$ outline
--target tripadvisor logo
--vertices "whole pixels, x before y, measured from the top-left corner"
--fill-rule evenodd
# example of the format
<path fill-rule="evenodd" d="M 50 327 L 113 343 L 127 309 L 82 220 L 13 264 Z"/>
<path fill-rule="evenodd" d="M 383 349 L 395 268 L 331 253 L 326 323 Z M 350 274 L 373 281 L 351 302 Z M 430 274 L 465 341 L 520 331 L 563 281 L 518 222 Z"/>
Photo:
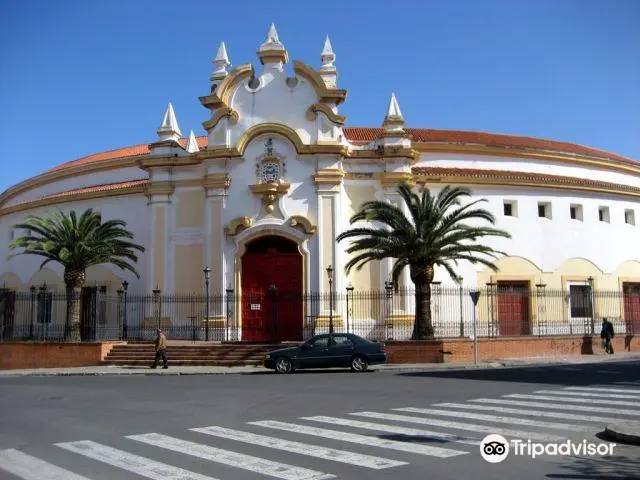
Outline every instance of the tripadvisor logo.
<path fill-rule="evenodd" d="M 560 443 L 549 443 L 545 444 L 537 443 L 532 443 L 530 439 L 526 441 L 520 440 L 513 440 L 511 450 L 515 456 L 530 456 L 532 459 L 545 454 L 551 456 L 579 456 L 612 455 L 616 443 L 601 443 L 599 444 L 589 443 L 585 440 L 579 443 L 575 443 L 570 440 Z M 480 452 L 483 459 L 490 463 L 500 463 L 510 454 L 510 444 L 504 437 L 498 434 L 490 434 L 483 439 L 480 444 Z"/>
<path fill-rule="evenodd" d="M 502 436 L 498 434 L 490 434 L 483 439 L 480 444 L 480 452 L 482 457 L 489 463 L 500 463 L 509 455 L 509 442 Z"/>

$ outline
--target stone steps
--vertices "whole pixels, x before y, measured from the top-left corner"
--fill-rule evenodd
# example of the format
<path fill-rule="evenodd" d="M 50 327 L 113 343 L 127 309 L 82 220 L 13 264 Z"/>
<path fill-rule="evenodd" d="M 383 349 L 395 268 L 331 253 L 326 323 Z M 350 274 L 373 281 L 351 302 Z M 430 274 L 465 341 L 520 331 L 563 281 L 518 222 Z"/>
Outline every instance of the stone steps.
<path fill-rule="evenodd" d="M 210 344 L 198 345 L 188 344 L 186 345 L 170 345 L 167 350 L 170 365 L 215 366 L 261 365 L 267 352 L 283 346 L 279 345 Z M 132 366 L 151 365 L 155 355 L 155 349 L 153 344 L 123 344 L 114 346 L 101 364 L 108 365 Z"/>

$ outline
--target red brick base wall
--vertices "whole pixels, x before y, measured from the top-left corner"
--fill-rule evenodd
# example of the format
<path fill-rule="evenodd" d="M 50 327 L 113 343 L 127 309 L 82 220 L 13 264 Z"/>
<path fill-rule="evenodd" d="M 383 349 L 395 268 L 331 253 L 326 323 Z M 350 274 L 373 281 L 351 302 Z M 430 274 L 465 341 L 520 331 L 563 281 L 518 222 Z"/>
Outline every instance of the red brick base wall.
<path fill-rule="evenodd" d="M 115 343 L 15 343 L 0 343 L 0 370 L 42 368 L 69 367 L 88 366 L 99 365 Z"/>
<path fill-rule="evenodd" d="M 518 337 L 484 338 L 478 340 L 478 360 L 482 361 L 531 357 L 550 357 L 604 353 L 600 337 L 570 337 L 557 336 L 553 337 Z M 429 341 L 390 341 L 386 342 L 389 363 L 433 363 L 468 362 L 474 359 L 473 340 L 466 339 L 448 339 Z M 613 341 L 614 352 L 640 352 L 640 337 L 615 337 Z"/>

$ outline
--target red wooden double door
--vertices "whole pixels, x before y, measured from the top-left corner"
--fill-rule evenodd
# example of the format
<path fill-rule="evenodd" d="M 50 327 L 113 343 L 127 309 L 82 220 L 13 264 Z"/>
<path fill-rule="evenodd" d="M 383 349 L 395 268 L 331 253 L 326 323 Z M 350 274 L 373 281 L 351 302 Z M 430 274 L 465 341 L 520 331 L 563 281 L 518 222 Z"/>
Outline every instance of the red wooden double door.
<path fill-rule="evenodd" d="M 302 339 L 303 317 L 303 277 L 302 258 L 296 243 L 285 238 L 276 236 L 263 236 L 249 243 L 242 259 L 242 335 L 244 341 L 297 341 Z"/>

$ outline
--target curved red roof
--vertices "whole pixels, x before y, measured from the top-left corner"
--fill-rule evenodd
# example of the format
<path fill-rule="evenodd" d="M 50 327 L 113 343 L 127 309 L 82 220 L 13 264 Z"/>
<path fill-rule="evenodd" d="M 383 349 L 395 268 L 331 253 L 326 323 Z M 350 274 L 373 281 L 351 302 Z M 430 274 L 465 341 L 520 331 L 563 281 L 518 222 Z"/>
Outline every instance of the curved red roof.
<path fill-rule="evenodd" d="M 517 148 L 573 154 L 610 160 L 618 162 L 637 164 L 633 159 L 590 147 L 564 142 L 527 137 L 509 135 L 467 131 L 444 130 L 405 128 L 406 132 L 412 136 L 413 142 L 426 144 L 435 143 L 470 145 L 479 145 Z M 50 170 L 52 172 L 79 165 L 113 159 L 141 156 L 150 153 L 149 144 L 141 144 L 89 155 L 60 165 Z M 343 131 L 349 141 L 355 143 L 367 143 L 374 140 L 383 133 L 383 129 L 374 127 L 344 127 Z M 197 140 L 199 148 L 205 148 L 208 142 L 207 136 L 199 136 Z M 181 138 L 180 143 L 184 148 L 187 142 L 187 138 Z"/>

